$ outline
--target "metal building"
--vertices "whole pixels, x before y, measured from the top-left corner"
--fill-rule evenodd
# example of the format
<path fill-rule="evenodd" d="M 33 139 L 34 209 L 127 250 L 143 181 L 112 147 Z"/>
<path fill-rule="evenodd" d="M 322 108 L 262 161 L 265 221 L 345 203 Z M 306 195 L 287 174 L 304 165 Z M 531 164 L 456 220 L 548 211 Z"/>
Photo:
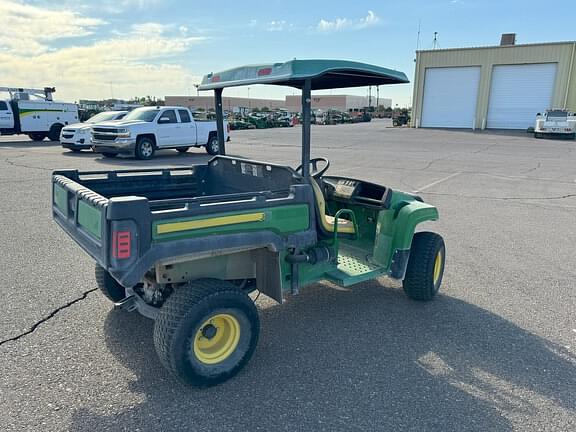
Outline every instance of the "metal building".
<path fill-rule="evenodd" d="M 332 109 L 345 112 L 362 109 L 371 106 L 381 105 L 385 108 L 390 108 L 392 104 L 392 99 L 372 96 L 370 101 L 367 96 L 345 95 L 312 95 L 312 108 L 324 110 Z M 301 110 L 301 96 L 286 96 L 286 107 L 289 111 L 298 112 Z"/>
<path fill-rule="evenodd" d="M 246 109 L 250 111 L 255 108 L 262 109 L 262 108 L 275 109 L 280 109 L 285 108 L 285 100 L 235 97 L 229 97 L 225 96 L 223 99 L 223 108 L 227 111 L 234 111 L 238 109 Z M 208 110 L 214 110 L 214 96 L 166 96 L 165 101 L 166 105 L 184 106 L 189 108 L 194 111 L 199 109 Z"/>
<path fill-rule="evenodd" d="M 515 34 L 504 34 L 500 46 L 417 51 L 413 97 L 413 123 L 414 127 L 486 129 L 525 129 L 534 125 L 536 114 L 547 109 L 565 109 L 576 111 L 576 42 L 564 42 L 515 45 Z"/>

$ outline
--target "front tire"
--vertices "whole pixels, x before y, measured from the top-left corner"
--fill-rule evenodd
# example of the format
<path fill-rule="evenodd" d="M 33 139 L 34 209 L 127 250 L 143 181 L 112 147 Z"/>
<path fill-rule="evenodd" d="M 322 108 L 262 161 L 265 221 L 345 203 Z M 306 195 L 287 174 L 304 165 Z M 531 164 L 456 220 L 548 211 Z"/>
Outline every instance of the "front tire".
<path fill-rule="evenodd" d="M 154 344 L 161 363 L 177 378 L 183 383 L 201 387 L 213 386 L 231 378 L 243 368 L 252 356 L 258 341 L 260 325 L 257 309 L 249 296 L 229 282 L 213 279 L 201 279 L 192 282 L 191 286 L 178 288 L 164 303 L 155 322 L 154 333 Z"/>
<path fill-rule="evenodd" d="M 428 301 L 433 299 L 437 293 L 441 285 L 444 271 L 445 261 L 445 245 L 441 236 L 435 233 L 429 232 L 419 232 L 414 235 L 411 248 L 405 277 L 403 283 L 403 287 L 406 294 L 410 299 L 421 301 Z"/>
<path fill-rule="evenodd" d="M 99 289 L 107 298 L 113 302 L 118 302 L 126 297 L 125 288 L 116 281 L 104 268 L 97 264 L 95 266 L 95 278 Z"/>
<path fill-rule="evenodd" d="M 142 160 L 149 160 L 153 158 L 155 151 L 155 145 L 154 141 L 150 138 L 146 137 L 138 138 L 135 148 L 135 158 Z"/>
<path fill-rule="evenodd" d="M 50 141 L 59 141 L 61 131 L 64 125 L 57 123 L 51 126 L 48 133 L 48 137 Z"/>
<path fill-rule="evenodd" d="M 211 137 L 210 135 L 208 142 L 206 146 L 206 150 L 208 154 L 212 155 L 216 155 L 220 154 L 220 146 L 219 141 L 217 135 L 212 135 Z"/>

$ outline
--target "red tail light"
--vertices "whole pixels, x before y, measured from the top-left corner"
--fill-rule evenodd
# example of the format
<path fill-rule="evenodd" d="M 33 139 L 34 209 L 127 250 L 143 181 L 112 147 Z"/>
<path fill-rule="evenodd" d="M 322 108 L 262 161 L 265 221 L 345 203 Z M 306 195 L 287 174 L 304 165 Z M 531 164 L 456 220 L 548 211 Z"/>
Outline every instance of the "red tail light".
<path fill-rule="evenodd" d="M 131 254 L 131 235 L 130 231 L 113 231 L 112 248 L 112 254 L 113 258 L 120 259 L 125 259 L 130 258 Z"/>

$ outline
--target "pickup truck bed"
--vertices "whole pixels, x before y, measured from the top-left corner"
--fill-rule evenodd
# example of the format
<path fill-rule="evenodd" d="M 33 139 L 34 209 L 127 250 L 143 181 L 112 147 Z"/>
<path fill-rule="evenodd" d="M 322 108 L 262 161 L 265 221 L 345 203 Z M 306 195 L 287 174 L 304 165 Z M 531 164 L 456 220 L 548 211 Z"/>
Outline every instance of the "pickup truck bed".
<path fill-rule="evenodd" d="M 53 172 L 53 216 L 57 223 L 88 253 L 117 280 L 126 287 L 133 286 L 141 281 L 147 271 L 156 263 L 187 255 L 212 251 L 259 247 L 280 250 L 312 244 L 316 241 L 313 189 L 289 167 L 219 156 L 204 165 L 193 166 L 188 168 L 79 172 L 75 170 Z"/>

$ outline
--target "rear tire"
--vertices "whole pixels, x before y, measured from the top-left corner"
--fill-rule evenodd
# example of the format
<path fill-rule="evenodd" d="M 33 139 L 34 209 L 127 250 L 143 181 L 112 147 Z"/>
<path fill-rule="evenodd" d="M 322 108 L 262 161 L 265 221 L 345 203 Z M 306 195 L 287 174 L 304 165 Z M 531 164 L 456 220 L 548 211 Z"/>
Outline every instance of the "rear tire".
<path fill-rule="evenodd" d="M 178 288 L 164 303 L 155 322 L 154 331 L 154 344 L 161 363 L 177 378 L 183 383 L 201 387 L 213 386 L 231 378 L 243 368 L 251 357 L 256 347 L 259 335 L 260 325 L 257 309 L 249 296 L 229 282 L 213 279 L 201 279 L 192 282 L 190 286 Z"/>
<path fill-rule="evenodd" d="M 102 155 L 104 158 L 114 158 L 118 156 L 118 153 L 112 153 L 106 152 L 102 153 Z"/>
<path fill-rule="evenodd" d="M 124 299 L 126 295 L 125 288 L 122 286 L 103 268 L 100 265 L 96 264 L 95 269 L 95 278 L 99 289 L 107 298 L 113 302 L 118 302 L 123 299 Z"/>
<path fill-rule="evenodd" d="M 48 137 L 50 141 L 59 141 L 61 131 L 63 127 L 63 125 L 58 123 L 51 125 L 49 132 L 48 133 Z"/>
<path fill-rule="evenodd" d="M 29 138 L 33 141 L 42 141 L 46 138 L 46 134 L 42 133 L 32 133 L 28 134 Z"/>
<path fill-rule="evenodd" d="M 186 153 L 189 149 L 191 147 L 180 147 L 175 149 L 180 153 Z"/>
<path fill-rule="evenodd" d="M 444 271 L 445 261 L 445 245 L 441 236 L 435 233 L 429 232 L 419 232 L 414 235 L 411 248 L 405 277 L 403 283 L 403 287 L 406 294 L 410 299 L 421 301 L 427 301 L 432 300 L 437 293 L 441 285 Z"/>
<path fill-rule="evenodd" d="M 149 160 L 153 158 L 155 151 L 155 145 L 154 141 L 150 138 L 146 137 L 138 138 L 135 148 L 135 158 L 142 160 Z"/>
<path fill-rule="evenodd" d="M 208 142 L 206 146 L 206 150 L 208 154 L 212 155 L 216 155 L 220 154 L 220 146 L 217 135 L 214 134 L 209 137 Z"/>

